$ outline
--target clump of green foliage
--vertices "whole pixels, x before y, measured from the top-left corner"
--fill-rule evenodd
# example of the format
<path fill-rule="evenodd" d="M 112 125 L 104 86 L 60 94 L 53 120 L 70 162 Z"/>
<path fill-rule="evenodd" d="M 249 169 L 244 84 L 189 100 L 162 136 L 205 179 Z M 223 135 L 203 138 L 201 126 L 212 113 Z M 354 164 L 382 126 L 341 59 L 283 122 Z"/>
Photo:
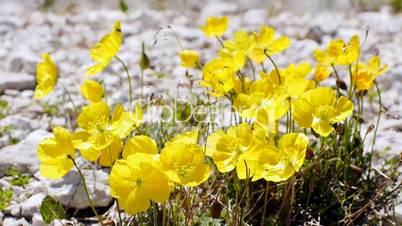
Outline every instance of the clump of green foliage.
<path fill-rule="evenodd" d="M 4 210 L 9 204 L 10 200 L 11 201 L 13 194 L 12 190 L 10 189 L 5 189 L 4 191 L 2 187 L 0 187 L 0 211 Z"/>
<path fill-rule="evenodd" d="M 17 169 L 13 168 L 10 168 L 6 170 L 5 175 L 8 176 L 12 177 L 12 179 L 10 181 L 11 184 L 15 186 L 25 187 L 29 182 L 31 178 L 31 176 L 26 175 L 22 173 Z"/>
<path fill-rule="evenodd" d="M 4 100 L 0 100 L 0 119 L 1 119 L 7 116 L 8 114 L 8 102 Z"/>

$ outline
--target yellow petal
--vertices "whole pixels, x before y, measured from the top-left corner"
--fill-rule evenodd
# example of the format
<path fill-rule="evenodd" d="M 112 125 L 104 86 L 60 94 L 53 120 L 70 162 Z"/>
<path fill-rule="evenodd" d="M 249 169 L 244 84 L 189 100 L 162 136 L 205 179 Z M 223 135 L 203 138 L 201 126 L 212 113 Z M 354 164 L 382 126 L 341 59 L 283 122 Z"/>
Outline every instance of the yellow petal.
<path fill-rule="evenodd" d="M 101 101 L 104 95 L 104 89 L 102 85 L 94 80 L 85 79 L 83 80 L 83 84 L 80 88 L 82 94 L 85 98 L 91 102 L 97 102 Z"/>
<path fill-rule="evenodd" d="M 97 122 L 102 121 L 107 121 L 109 117 L 110 113 L 109 107 L 107 103 L 102 101 L 94 103 L 92 103 L 89 105 L 84 107 L 77 120 L 79 127 L 88 130 L 95 126 Z"/>
<path fill-rule="evenodd" d="M 121 140 L 117 137 L 115 137 L 111 144 L 103 150 L 102 150 L 98 161 L 99 165 L 108 167 L 112 166 L 115 161 L 119 158 L 122 148 L 122 144 Z"/>
<path fill-rule="evenodd" d="M 44 53 L 42 57 L 43 61 L 38 64 L 37 67 L 36 77 L 37 83 L 34 94 L 34 99 L 40 99 L 46 96 L 51 92 L 52 92 L 57 81 L 57 77 L 58 71 L 56 66 L 49 54 L 45 53 Z"/>
<path fill-rule="evenodd" d="M 347 98 L 345 96 L 341 96 L 337 101 L 337 102 L 335 105 L 335 111 L 334 116 L 335 117 L 331 118 L 331 123 L 336 123 L 342 121 L 352 114 L 354 106 L 352 101 L 351 101 Z"/>
<path fill-rule="evenodd" d="M 142 135 L 138 135 L 133 137 L 125 144 L 123 151 L 123 159 L 127 159 L 128 156 L 137 153 L 141 152 L 139 153 L 157 154 L 158 152 L 157 146 L 155 141 L 151 138 L 147 136 Z"/>
<path fill-rule="evenodd" d="M 221 130 L 214 132 L 208 136 L 207 141 L 205 155 L 211 157 L 213 156 L 213 154 L 216 150 L 216 145 L 219 140 L 225 133 Z"/>
<path fill-rule="evenodd" d="M 205 25 L 200 25 L 200 29 L 203 31 L 206 36 L 211 37 L 219 37 L 223 35 L 226 30 L 228 25 L 229 19 L 226 15 L 225 17 L 208 17 Z"/>
<path fill-rule="evenodd" d="M 103 37 L 101 41 L 99 42 L 91 49 L 90 54 L 93 59 L 97 64 L 87 69 L 87 75 L 93 75 L 100 72 L 107 67 L 112 58 L 116 55 L 119 50 L 121 46 L 122 39 L 121 26 L 120 21 L 116 21 L 114 27 L 113 31 Z"/>
<path fill-rule="evenodd" d="M 330 124 L 328 121 L 320 120 L 319 121 L 312 124 L 312 127 L 316 133 L 323 137 L 326 137 L 334 131 L 334 129 Z"/>
<path fill-rule="evenodd" d="M 200 57 L 198 52 L 190 50 L 184 50 L 180 52 L 179 51 L 179 55 L 181 62 L 181 66 L 185 67 L 186 68 L 193 68 L 197 67 L 199 63 L 199 59 Z"/>

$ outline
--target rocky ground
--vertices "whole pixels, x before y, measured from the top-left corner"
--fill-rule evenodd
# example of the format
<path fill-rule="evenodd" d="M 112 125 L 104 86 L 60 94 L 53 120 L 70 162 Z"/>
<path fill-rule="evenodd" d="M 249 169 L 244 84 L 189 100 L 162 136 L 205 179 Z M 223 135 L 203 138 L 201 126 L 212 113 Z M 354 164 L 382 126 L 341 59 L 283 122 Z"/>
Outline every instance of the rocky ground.
<path fill-rule="evenodd" d="M 110 30 L 115 20 L 121 20 L 124 37 L 124 42 L 118 55 L 126 62 L 135 78 L 134 84 L 138 84 L 139 67 L 138 63 L 141 41 L 145 42 L 154 69 L 146 72 L 146 94 L 175 93 L 179 83 L 185 82 L 184 71 L 180 68 L 177 53 L 181 49 L 177 39 L 183 47 L 198 50 L 202 53 L 203 60 L 210 59 L 217 45 L 214 41 L 204 37 L 198 26 L 209 15 L 228 15 L 230 19 L 229 35 L 240 27 L 247 30 L 258 30 L 261 24 L 268 24 L 274 26 L 283 34 L 292 38 L 292 47 L 274 58 L 280 66 L 305 61 L 313 63 L 312 52 L 315 48 L 324 46 L 334 37 L 349 39 L 354 33 L 364 37 L 366 25 L 370 27 L 369 36 L 364 46 L 364 52 L 372 54 L 379 53 L 383 62 L 389 65 L 390 71 L 379 79 L 382 91 L 383 103 L 387 110 L 381 118 L 381 125 L 377 142 L 375 146 L 377 159 L 376 164 L 381 165 L 385 158 L 397 157 L 402 150 L 402 75 L 402 15 L 392 14 L 385 8 L 378 12 L 365 12 L 357 13 L 352 10 L 340 12 L 319 11 L 314 13 L 294 13 L 284 10 L 275 14 L 266 8 L 244 9 L 233 3 L 214 1 L 207 3 L 199 10 L 170 10 L 158 11 L 146 8 L 130 10 L 127 15 L 116 9 L 90 9 L 86 7 L 68 8 L 61 13 L 44 12 L 29 4 L 30 11 L 12 1 L 2 1 L 0 16 L 0 177 L 0 187 L 12 189 L 14 196 L 9 207 L 0 213 L 0 224 L 7 225 L 43 225 L 38 208 L 44 196 L 49 194 L 70 207 L 80 209 L 88 207 L 77 171 L 72 171 L 64 178 L 54 181 L 43 179 L 38 172 L 38 161 L 36 157 L 36 147 L 40 140 L 50 135 L 51 128 L 57 125 L 70 127 L 71 123 L 67 115 L 73 111 L 61 85 L 57 86 L 55 91 L 41 102 L 32 100 L 35 77 L 36 66 L 43 52 L 49 52 L 59 67 L 60 75 L 59 84 L 63 84 L 70 91 L 75 102 L 79 105 L 85 104 L 79 93 L 79 87 L 84 76 L 85 70 L 91 63 L 89 48 Z M 96 77 L 102 79 L 108 85 L 108 101 L 128 103 L 128 89 L 121 66 L 113 61 L 108 70 Z M 108 206 L 111 202 L 107 186 L 107 173 L 102 170 L 89 170 L 84 170 L 97 207 Z M 16 186 L 11 183 L 12 176 L 7 176 L 6 172 L 11 166 L 32 176 L 25 187 Z M 363 127 L 373 124 L 378 110 L 370 104 L 365 104 L 366 112 L 370 112 Z M 402 219 L 402 205 L 396 210 Z M 139 94 L 139 89 L 135 89 L 136 98 Z M 85 168 L 87 163 L 82 161 L 81 165 Z M 155 75 L 163 75 L 163 79 Z"/>

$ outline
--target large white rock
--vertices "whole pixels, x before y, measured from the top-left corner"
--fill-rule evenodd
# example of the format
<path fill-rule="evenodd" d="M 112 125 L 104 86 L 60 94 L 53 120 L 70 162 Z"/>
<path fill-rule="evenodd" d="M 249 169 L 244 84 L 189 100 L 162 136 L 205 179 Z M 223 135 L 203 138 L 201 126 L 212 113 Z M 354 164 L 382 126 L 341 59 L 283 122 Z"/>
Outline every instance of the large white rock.
<path fill-rule="evenodd" d="M 0 176 L 4 175 L 5 170 L 11 167 L 14 167 L 22 172 L 25 172 L 33 174 L 39 169 L 39 161 L 37 157 L 37 147 L 41 140 L 46 137 L 50 137 L 52 134 L 45 130 L 36 130 L 29 134 L 26 139 L 22 141 L 15 145 L 7 146 L 1 149 L 0 150 Z"/>
<path fill-rule="evenodd" d="M 80 209 L 90 207 L 89 202 L 86 196 L 83 184 L 79 175 L 78 171 L 72 170 L 62 178 L 58 180 L 50 181 L 48 187 L 48 192 L 50 196 L 51 196 L 65 206 Z M 95 207 L 104 207 L 109 205 L 113 198 L 111 197 L 108 184 L 108 174 L 105 172 L 99 170 L 95 171 L 91 170 L 82 170 L 91 195 L 91 197 L 94 202 Z"/>
<path fill-rule="evenodd" d="M 35 87 L 36 82 L 35 81 L 35 77 L 32 75 L 23 73 L 5 72 L 0 72 L 0 91 L 4 91 L 6 89 L 14 89 L 19 90 L 34 89 Z"/>

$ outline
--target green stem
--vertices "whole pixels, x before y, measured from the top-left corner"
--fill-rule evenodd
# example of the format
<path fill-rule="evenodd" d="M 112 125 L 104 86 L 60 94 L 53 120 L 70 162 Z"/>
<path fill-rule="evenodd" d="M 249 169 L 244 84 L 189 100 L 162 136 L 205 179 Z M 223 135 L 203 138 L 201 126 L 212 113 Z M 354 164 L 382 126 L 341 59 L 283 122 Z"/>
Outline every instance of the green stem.
<path fill-rule="evenodd" d="M 348 94 L 349 99 L 352 99 L 352 92 L 354 84 L 353 80 L 352 71 L 352 65 L 349 65 L 349 73 L 350 81 L 350 85 L 349 89 Z"/>
<path fill-rule="evenodd" d="M 291 218 L 294 205 L 295 201 L 295 176 L 293 175 L 290 182 L 291 182 L 291 195 L 290 206 L 288 214 L 288 218 L 289 226 L 291 222 Z"/>
<path fill-rule="evenodd" d="M 140 75 L 140 85 L 141 97 L 140 95 L 141 99 L 141 104 L 142 102 L 142 101 L 144 98 L 144 89 L 143 74 L 144 74 L 142 69 L 141 68 Z"/>
<path fill-rule="evenodd" d="M 266 211 L 268 199 L 269 193 L 269 183 L 267 180 L 266 183 L 265 194 L 264 198 L 263 213 L 262 212 L 261 224 L 259 225 L 263 226 L 265 225 L 265 221 Z"/>
<path fill-rule="evenodd" d="M 341 81 L 339 77 L 339 75 L 334 65 L 332 63 L 331 66 L 333 69 L 337 80 L 336 84 L 337 90 L 337 97 L 341 96 L 340 95 L 340 92 L 339 87 L 337 83 L 339 81 Z"/>
<path fill-rule="evenodd" d="M 75 114 L 78 114 L 78 109 L 74 103 L 74 102 L 70 93 L 67 89 L 62 83 L 61 85 L 66 93 L 73 107 Z"/>
<path fill-rule="evenodd" d="M 89 192 L 84 175 L 83 174 L 79 167 L 77 165 L 74 159 L 70 156 L 67 157 L 70 159 L 71 159 L 74 165 L 78 172 L 83 183 L 84 189 L 85 192 L 88 200 L 90 204 L 91 208 L 93 212 L 96 216 L 98 219 L 99 223 L 103 226 L 104 226 L 101 216 L 99 215 L 94 206 L 93 200 L 91 198 Z"/>
<path fill-rule="evenodd" d="M 122 225 L 123 223 L 120 211 L 120 207 L 119 204 L 118 199 L 115 199 L 116 203 L 117 213 L 118 211 L 119 224 L 117 225 Z"/>
<path fill-rule="evenodd" d="M 129 85 L 129 96 L 130 104 L 130 108 L 131 110 L 133 100 L 132 91 L 131 77 L 129 73 L 128 69 L 125 63 L 124 63 L 116 54 L 115 59 L 119 61 L 123 67 L 124 71 L 125 70 L 127 77 Z"/>
<path fill-rule="evenodd" d="M 221 46 L 223 48 L 224 48 L 224 44 L 221 38 L 220 37 L 216 37 L 216 38 L 218 42 Z"/>
<path fill-rule="evenodd" d="M 382 102 L 381 93 L 378 85 L 376 81 L 374 81 L 374 82 L 378 96 L 379 104 L 379 110 L 378 115 L 374 132 L 373 138 L 372 145 L 370 153 L 370 157 L 369 168 L 371 172 L 372 157 L 374 149 L 374 147 L 376 139 L 378 128 L 380 120 L 380 118 L 382 110 Z"/>
<path fill-rule="evenodd" d="M 271 62 L 273 65 L 277 73 L 278 77 L 279 84 L 281 84 L 281 78 L 279 70 L 277 66 L 273 60 L 267 52 L 268 51 L 264 49 L 264 53 Z"/>

